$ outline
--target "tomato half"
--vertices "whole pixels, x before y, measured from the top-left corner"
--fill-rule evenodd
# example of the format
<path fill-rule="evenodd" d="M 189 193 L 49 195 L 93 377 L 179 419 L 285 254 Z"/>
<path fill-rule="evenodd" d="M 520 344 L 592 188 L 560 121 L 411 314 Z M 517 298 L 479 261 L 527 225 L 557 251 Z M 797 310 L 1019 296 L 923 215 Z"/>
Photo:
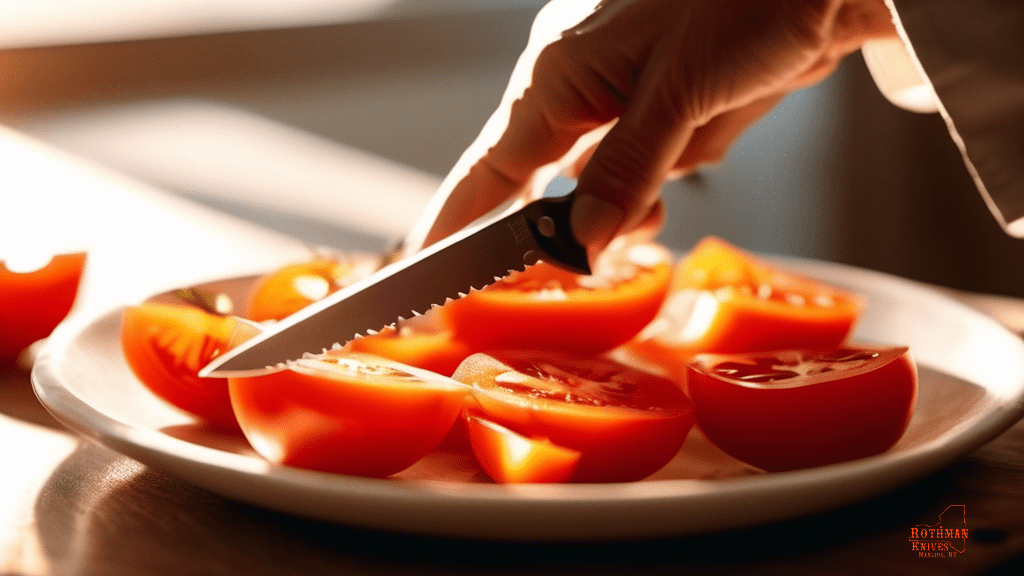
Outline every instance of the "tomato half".
<path fill-rule="evenodd" d="M 452 427 L 468 395 L 468 387 L 437 374 L 370 355 L 354 354 L 344 356 L 333 354 L 306 358 L 291 363 L 288 370 L 261 376 L 229 379 L 231 401 L 243 432 L 254 449 L 265 458 L 276 463 L 303 468 L 361 476 L 384 477 L 409 467 L 436 447 Z"/>
<path fill-rule="evenodd" d="M 712 442 L 737 459 L 770 471 L 790 470 L 846 461 L 878 454 L 892 447 L 905 431 L 915 407 L 917 394 L 917 370 L 910 352 L 906 347 L 850 346 L 827 352 L 791 351 L 740 355 L 698 355 L 690 365 L 688 373 L 689 391 L 696 407 L 698 425 Z"/>
<path fill-rule="evenodd" d="M 467 421 L 468 436 L 473 452 L 485 473 L 498 483 L 556 483 L 569 481 L 581 456 L 579 451 L 556 445 L 546 438 L 529 438 L 500 425 L 476 416 L 468 416 Z"/>
<path fill-rule="evenodd" d="M 0 365 L 15 360 L 23 350 L 36 341 L 48 336 L 53 330 L 70 312 L 76 297 L 86 261 L 86 253 L 56 254 L 43 268 L 23 273 L 10 270 L 4 262 L 0 262 Z"/>
<path fill-rule="evenodd" d="M 658 470 L 676 455 L 694 422 L 692 404 L 678 386 L 671 381 L 609 360 L 549 352 L 503 351 L 472 355 L 456 371 L 454 378 L 473 386 L 473 402 L 467 409 L 471 415 L 479 415 L 528 438 L 545 438 L 556 445 L 580 452 L 581 457 L 570 480 L 582 482 L 606 482 L 639 480 Z"/>
<path fill-rule="evenodd" d="M 595 264 L 592 277 L 577 275 L 545 263 L 540 263 L 444 306 L 444 310 L 458 339 L 468 343 L 478 351 L 521 348 L 555 350 L 585 354 L 601 353 L 628 341 L 654 318 L 667 292 L 671 277 L 671 255 L 663 247 L 648 243 L 608 250 Z"/>
<path fill-rule="evenodd" d="M 246 317 L 254 321 L 279 320 L 330 294 L 350 284 L 367 272 L 365 262 L 359 262 L 339 254 L 324 254 L 315 257 L 308 261 L 290 264 L 260 278 L 251 289 L 246 308 Z"/>
<path fill-rule="evenodd" d="M 227 430 L 237 430 L 238 426 L 228 396 L 227 380 L 223 378 L 200 378 L 197 373 L 214 358 L 229 349 L 238 320 L 233 317 L 215 315 L 191 306 L 153 302 L 125 308 L 121 322 L 121 344 L 127 363 L 136 377 L 160 398 L 181 409 L 199 417 L 216 427 Z"/>
<path fill-rule="evenodd" d="M 641 355 L 679 369 L 689 357 L 697 353 L 733 353 L 791 349 L 830 350 L 842 344 L 850 333 L 863 307 L 858 296 L 817 281 L 797 276 L 765 263 L 715 237 L 706 237 L 677 267 L 672 289 L 657 317 L 630 346 Z"/>

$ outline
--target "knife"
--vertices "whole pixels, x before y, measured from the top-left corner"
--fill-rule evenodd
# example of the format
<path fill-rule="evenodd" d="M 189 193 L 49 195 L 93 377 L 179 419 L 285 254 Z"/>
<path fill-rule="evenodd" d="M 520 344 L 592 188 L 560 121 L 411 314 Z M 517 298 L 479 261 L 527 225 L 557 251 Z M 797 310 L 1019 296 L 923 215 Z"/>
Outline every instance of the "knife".
<path fill-rule="evenodd" d="M 433 244 L 411 256 L 382 268 L 370 276 L 305 307 L 215 359 L 198 373 L 205 377 L 254 376 L 284 369 L 288 361 L 298 359 L 308 353 L 321 353 L 363 334 L 372 334 L 407 317 L 421 314 L 431 308 L 479 289 L 541 260 L 577 273 L 591 274 L 586 248 L 577 241 L 570 230 L 569 217 L 575 193 L 561 197 L 537 200 L 510 214 L 466 229 Z"/>

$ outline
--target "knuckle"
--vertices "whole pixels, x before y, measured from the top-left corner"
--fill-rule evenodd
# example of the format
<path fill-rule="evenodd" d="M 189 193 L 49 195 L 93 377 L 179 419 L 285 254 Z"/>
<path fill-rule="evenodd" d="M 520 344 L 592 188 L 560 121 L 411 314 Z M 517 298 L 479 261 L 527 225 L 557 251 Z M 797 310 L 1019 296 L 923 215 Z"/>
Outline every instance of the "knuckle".
<path fill-rule="evenodd" d="M 615 118 L 622 112 L 623 106 L 621 99 L 615 91 L 613 82 L 608 79 L 596 68 L 580 58 L 578 49 L 573 48 L 569 40 L 560 40 L 547 45 L 538 56 L 533 73 L 533 84 L 543 96 L 544 111 L 552 125 L 560 127 L 581 127 L 594 128 Z"/>

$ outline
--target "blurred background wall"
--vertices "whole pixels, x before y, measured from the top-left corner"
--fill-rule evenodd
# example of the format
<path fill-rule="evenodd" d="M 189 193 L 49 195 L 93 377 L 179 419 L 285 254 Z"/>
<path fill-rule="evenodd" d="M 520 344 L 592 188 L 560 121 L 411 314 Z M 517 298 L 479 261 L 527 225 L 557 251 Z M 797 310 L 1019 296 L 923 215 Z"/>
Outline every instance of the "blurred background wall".
<path fill-rule="evenodd" d="M 126 34 L 122 37 L 43 38 L 38 41 L 0 42 L 0 123 L 184 195 L 316 242 L 377 250 L 393 240 L 394 232 L 372 233 L 373 226 L 349 228 L 321 210 L 321 216 L 238 200 L 238 188 L 269 186 L 245 169 L 210 177 L 211 167 L 182 152 L 197 144 L 172 128 L 200 113 L 223 116 L 225 139 L 219 146 L 245 153 L 264 132 L 269 145 L 275 131 L 260 132 L 258 120 L 395 162 L 422 176 L 415 186 L 424 198 L 470 143 L 496 104 L 541 2 L 429 2 L 406 0 L 406 9 L 330 14 L 285 26 L 272 21 L 191 32 Z M 790 96 L 737 144 L 723 163 L 665 187 L 670 219 L 661 239 L 674 248 L 686 249 L 705 234 L 717 234 L 748 249 L 840 261 L 958 288 L 1024 296 L 1024 242 L 1005 237 L 975 190 L 940 118 L 897 110 L 878 94 L 858 54 L 824 83 Z M 335 181 L 325 193 L 344 195 L 389 194 L 387 190 L 346 189 Z M 298 207 L 304 200 L 285 181 L 275 186 Z M 249 129 L 232 132 L 238 141 L 232 144 L 230 122 L 250 122 Z M 258 161 L 275 163 L 273 154 Z M 294 162 L 281 153 L 281 163 Z"/>

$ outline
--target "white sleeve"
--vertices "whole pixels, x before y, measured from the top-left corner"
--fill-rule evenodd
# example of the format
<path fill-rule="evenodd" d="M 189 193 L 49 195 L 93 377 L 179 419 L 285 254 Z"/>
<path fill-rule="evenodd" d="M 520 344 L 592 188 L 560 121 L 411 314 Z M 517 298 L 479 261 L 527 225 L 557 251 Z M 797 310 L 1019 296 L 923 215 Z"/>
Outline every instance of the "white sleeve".
<path fill-rule="evenodd" d="M 920 112 L 937 111 L 944 117 L 951 135 L 961 151 L 968 169 L 992 212 L 1009 234 L 1024 238 L 1024 0 L 888 0 L 903 43 L 869 43 L 864 50 L 865 59 L 882 92 L 897 105 Z"/>

